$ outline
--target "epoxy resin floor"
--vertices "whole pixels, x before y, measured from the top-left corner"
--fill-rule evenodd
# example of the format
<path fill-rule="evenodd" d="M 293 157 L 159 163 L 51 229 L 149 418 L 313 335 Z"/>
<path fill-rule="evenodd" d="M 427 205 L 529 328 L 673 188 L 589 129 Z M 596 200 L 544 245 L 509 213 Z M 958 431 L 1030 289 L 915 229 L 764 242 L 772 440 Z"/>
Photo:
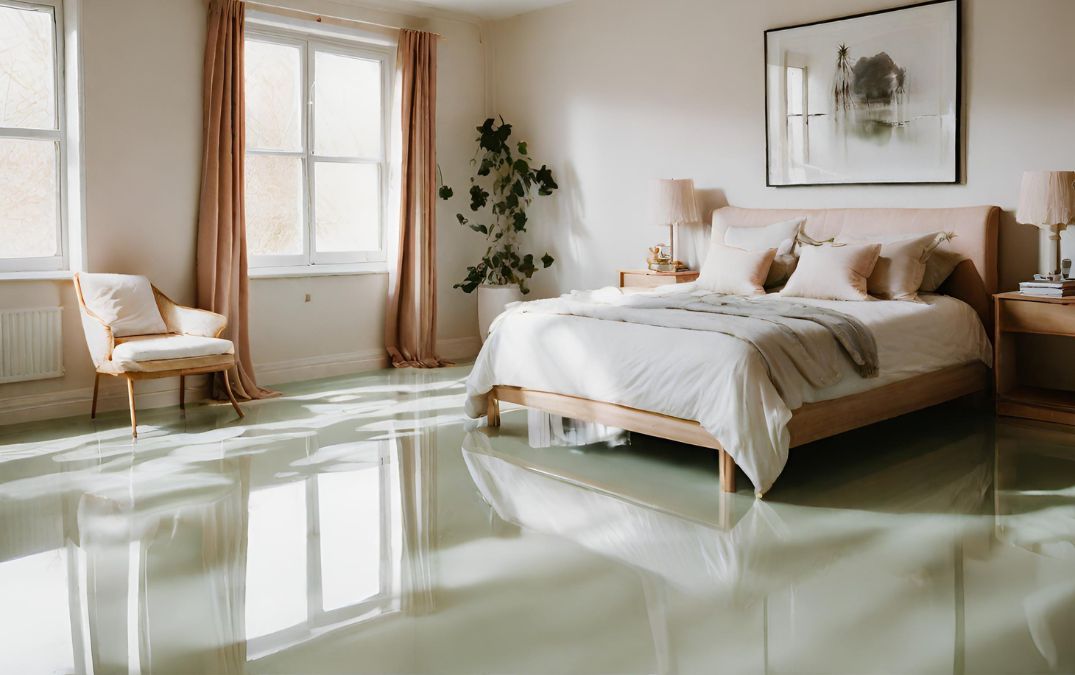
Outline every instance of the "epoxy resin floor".
<path fill-rule="evenodd" d="M 742 476 L 740 494 L 722 497 L 711 452 L 517 410 L 505 412 L 503 428 L 487 431 L 461 416 L 465 367 L 435 372 L 394 371 L 287 386 L 283 398 L 247 405 L 247 420 L 238 423 L 227 405 L 155 410 L 140 415 L 142 437 L 132 445 L 125 412 L 0 428 L 0 673 L 872 673 L 1043 673 L 1075 671 L 1075 433 L 1065 429 L 1021 425 L 955 406 L 942 407 L 794 450 L 788 469 L 764 501 L 756 501 Z"/>

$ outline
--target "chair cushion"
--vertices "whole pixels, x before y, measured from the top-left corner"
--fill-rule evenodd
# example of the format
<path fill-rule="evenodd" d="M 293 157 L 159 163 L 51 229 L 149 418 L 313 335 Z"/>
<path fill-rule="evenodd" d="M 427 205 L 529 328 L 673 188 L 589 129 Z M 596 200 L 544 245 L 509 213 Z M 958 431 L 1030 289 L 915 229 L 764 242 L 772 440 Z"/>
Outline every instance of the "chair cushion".
<path fill-rule="evenodd" d="M 200 357 L 218 355 L 229 355 L 235 353 L 232 342 L 224 339 L 184 335 L 163 335 L 134 338 L 116 345 L 112 353 L 112 361 L 118 366 L 123 367 L 140 362 Z"/>
<path fill-rule="evenodd" d="M 85 306 L 111 328 L 115 337 L 167 333 L 167 328 L 156 303 L 151 284 L 146 277 L 137 275 L 81 273 L 78 277 Z"/>

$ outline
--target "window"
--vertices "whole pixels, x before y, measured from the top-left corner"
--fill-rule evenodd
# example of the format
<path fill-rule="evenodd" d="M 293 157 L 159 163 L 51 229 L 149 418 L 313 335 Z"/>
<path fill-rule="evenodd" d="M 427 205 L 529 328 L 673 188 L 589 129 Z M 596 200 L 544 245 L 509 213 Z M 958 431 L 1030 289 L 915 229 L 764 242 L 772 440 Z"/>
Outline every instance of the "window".
<path fill-rule="evenodd" d="M 64 105 L 64 58 L 61 2 L 24 2 L 0 0 L 0 272 L 18 272 L 60 270 L 67 268 L 66 201 L 67 123 Z"/>
<path fill-rule="evenodd" d="M 384 217 L 386 197 L 386 115 L 390 51 L 379 47 L 312 37 L 294 31 L 248 30 L 245 48 L 246 126 L 246 217 L 248 250 L 251 267 L 310 267 L 384 261 Z"/>
<path fill-rule="evenodd" d="M 793 167 L 802 167 L 808 160 L 808 128 L 806 73 L 806 67 L 786 67 L 786 112 L 788 147 L 789 157 Z"/>

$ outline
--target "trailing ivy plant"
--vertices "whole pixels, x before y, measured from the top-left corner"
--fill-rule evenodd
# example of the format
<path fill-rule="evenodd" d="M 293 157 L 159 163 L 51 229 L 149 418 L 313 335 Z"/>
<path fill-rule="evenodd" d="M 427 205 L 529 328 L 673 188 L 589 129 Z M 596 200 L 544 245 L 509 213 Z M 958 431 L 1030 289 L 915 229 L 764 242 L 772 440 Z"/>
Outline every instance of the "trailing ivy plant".
<path fill-rule="evenodd" d="M 459 223 L 484 236 L 489 245 L 477 266 L 468 266 L 466 278 L 453 286 L 469 294 L 483 284 L 500 285 L 518 285 L 523 294 L 528 294 L 527 282 L 538 269 L 533 254 L 521 252 L 518 237 L 527 230 L 527 211 L 534 198 L 534 190 L 538 196 L 550 196 L 558 187 L 550 170 L 545 164 L 536 169 L 532 166 L 526 142 L 509 143 L 512 127 L 501 118 L 499 124 L 491 117 L 477 128 L 479 149 L 470 163 L 477 167 L 475 175 L 469 178 L 470 218 L 459 212 L 456 216 Z M 448 200 L 454 195 L 452 188 L 442 184 L 439 189 L 440 199 Z M 546 252 L 539 260 L 543 268 L 548 268 L 555 260 Z"/>

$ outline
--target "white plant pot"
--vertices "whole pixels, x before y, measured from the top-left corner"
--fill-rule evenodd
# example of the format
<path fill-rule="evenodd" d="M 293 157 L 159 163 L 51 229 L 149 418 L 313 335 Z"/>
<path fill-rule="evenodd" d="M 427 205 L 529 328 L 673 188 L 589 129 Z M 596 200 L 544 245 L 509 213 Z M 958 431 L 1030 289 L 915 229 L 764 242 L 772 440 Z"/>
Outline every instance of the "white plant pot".
<path fill-rule="evenodd" d="M 494 319 L 502 313 L 506 305 L 524 299 L 518 285 L 482 285 L 478 286 L 478 315 L 480 336 L 482 341 L 486 340 L 490 326 Z"/>

